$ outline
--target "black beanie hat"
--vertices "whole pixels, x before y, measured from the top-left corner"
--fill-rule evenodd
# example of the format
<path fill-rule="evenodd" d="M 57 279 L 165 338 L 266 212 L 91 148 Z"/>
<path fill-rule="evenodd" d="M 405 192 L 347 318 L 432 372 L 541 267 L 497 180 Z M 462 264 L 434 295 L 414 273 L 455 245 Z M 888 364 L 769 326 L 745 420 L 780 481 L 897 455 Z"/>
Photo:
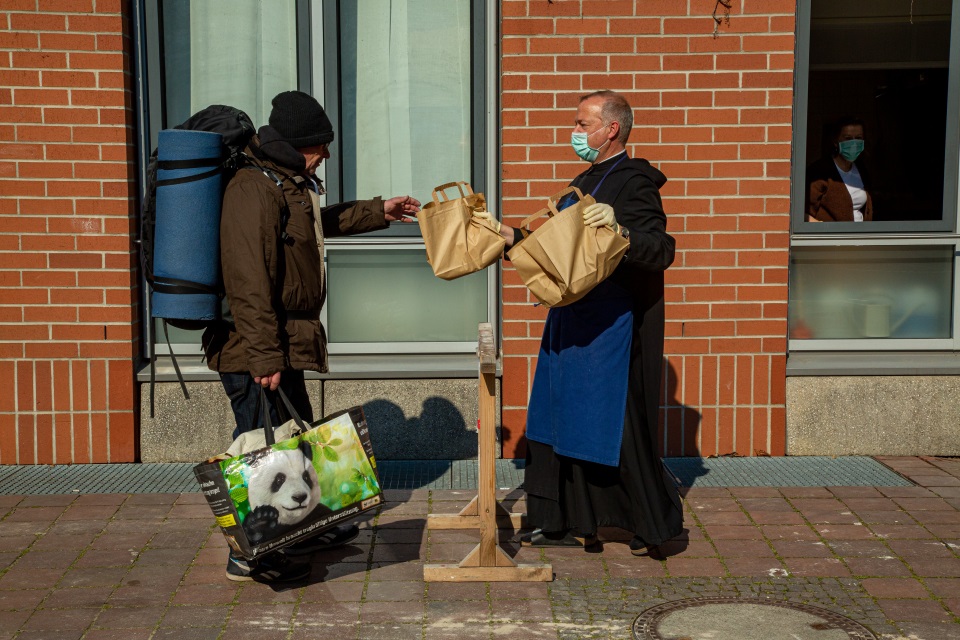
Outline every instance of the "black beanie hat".
<path fill-rule="evenodd" d="M 278 94 L 272 101 L 272 109 L 268 123 L 281 135 L 283 139 L 297 149 L 330 143 L 334 138 L 333 127 L 322 107 L 315 98 L 303 92 L 297 91 L 289 91 Z"/>

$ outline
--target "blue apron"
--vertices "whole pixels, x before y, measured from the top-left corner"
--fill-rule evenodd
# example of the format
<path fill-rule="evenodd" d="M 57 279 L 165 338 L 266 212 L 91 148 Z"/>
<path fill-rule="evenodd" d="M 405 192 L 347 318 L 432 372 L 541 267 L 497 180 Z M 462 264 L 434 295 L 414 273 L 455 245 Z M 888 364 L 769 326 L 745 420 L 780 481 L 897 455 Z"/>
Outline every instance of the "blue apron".
<path fill-rule="evenodd" d="M 556 454 L 611 466 L 618 466 L 623 432 L 633 324 L 632 299 L 628 291 L 607 279 L 577 302 L 549 310 L 544 328 L 527 415 L 527 438 L 552 446 Z M 606 177 L 625 158 L 625 154 L 606 173 L 591 193 L 596 194 Z M 570 202 L 564 199 L 558 209 L 569 206 Z"/>

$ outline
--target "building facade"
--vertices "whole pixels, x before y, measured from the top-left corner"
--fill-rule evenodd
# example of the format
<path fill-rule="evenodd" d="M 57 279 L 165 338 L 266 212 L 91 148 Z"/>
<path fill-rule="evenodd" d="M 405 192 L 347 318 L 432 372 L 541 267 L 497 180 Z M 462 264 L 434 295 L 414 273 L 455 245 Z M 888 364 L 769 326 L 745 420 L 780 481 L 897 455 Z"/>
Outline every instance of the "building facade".
<path fill-rule="evenodd" d="M 197 332 L 164 331 L 150 319 L 150 300 L 138 268 L 139 205 L 146 162 L 160 132 L 210 104 L 231 104 L 265 125 L 273 94 L 296 87 L 318 97 L 338 134 L 322 173 L 330 202 L 407 193 L 427 202 L 436 185 L 466 179 L 505 222 L 517 224 L 585 168 L 568 144 L 578 98 L 597 89 L 615 89 L 632 102 L 635 124 L 628 149 L 669 176 L 660 194 L 679 251 L 666 276 L 667 311 L 660 428 L 663 455 L 959 454 L 960 333 L 957 329 L 958 159 L 960 152 L 960 2 L 900 0 L 730 0 L 728 8 L 715 0 L 277 0 L 5 0 L 0 8 L 0 380 L 0 464 L 30 464 L 197 460 L 225 446 L 233 421 L 219 382 L 202 364 Z M 453 282 L 436 280 L 428 267 L 416 225 L 395 225 L 385 232 L 327 242 L 328 301 L 322 315 L 331 343 L 331 373 L 308 380 L 318 414 L 363 404 L 381 458 L 449 458 L 476 455 L 476 324 L 493 322 L 502 350 L 498 396 L 503 457 L 523 457 L 525 414 L 544 317 L 509 263 Z M 863 132 L 862 185 L 872 202 L 865 221 L 817 222 L 811 212 L 815 160 L 835 156 L 835 124 L 853 117 Z M 168 355 L 174 351 L 191 398 L 185 400 Z"/>

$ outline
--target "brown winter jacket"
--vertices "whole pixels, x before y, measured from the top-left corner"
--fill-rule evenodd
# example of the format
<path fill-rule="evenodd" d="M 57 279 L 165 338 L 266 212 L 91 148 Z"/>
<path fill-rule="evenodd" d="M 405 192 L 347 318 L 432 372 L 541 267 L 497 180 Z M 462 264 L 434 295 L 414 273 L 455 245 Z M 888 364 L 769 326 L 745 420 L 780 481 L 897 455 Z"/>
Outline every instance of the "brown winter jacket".
<path fill-rule="evenodd" d="M 825 158 L 808 167 L 807 174 L 808 192 L 806 206 L 806 214 L 822 222 L 843 221 L 854 222 L 852 198 L 832 158 Z M 863 169 L 858 163 L 857 166 L 867 192 L 867 199 L 863 214 L 864 221 L 871 221 L 873 217 L 873 204 L 868 177 L 864 175 Z"/>
<path fill-rule="evenodd" d="M 288 369 L 327 372 L 326 336 L 318 317 L 326 295 L 324 272 L 321 256 L 323 252 L 323 236 L 340 236 L 367 232 L 387 227 L 381 198 L 321 208 L 319 238 L 317 232 L 309 182 L 295 171 L 262 157 L 257 161 L 283 181 L 282 190 L 259 169 L 248 167 L 239 170 L 228 185 L 224 195 L 220 229 L 221 262 L 229 315 L 204 333 L 203 344 L 209 368 L 218 372 L 249 373 L 254 376 L 264 376 Z M 281 240 L 281 214 L 285 204 L 290 210 L 285 229 L 288 239 Z"/>

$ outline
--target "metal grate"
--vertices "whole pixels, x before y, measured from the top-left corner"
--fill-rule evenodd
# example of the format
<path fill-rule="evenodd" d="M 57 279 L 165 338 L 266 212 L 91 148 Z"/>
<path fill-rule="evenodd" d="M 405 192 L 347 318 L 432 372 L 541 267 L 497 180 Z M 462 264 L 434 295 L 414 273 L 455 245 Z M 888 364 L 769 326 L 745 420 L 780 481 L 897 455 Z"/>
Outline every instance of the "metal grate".
<path fill-rule="evenodd" d="M 776 487 L 799 486 L 911 486 L 910 482 L 870 457 L 777 457 L 740 458 L 667 458 L 665 462 L 667 467 L 682 486 L 765 486 Z M 190 463 L 145 464 L 107 464 L 0 467 L 0 495 L 120 493 L 186 493 L 198 491 Z M 377 462 L 383 489 L 476 489 L 478 482 L 477 460 L 394 460 Z M 523 484 L 525 464 L 523 460 L 501 459 L 496 464 L 496 487 L 502 489 L 513 489 Z"/>
<path fill-rule="evenodd" d="M 0 494 L 26 495 L 31 494 L 145 493 L 180 493 L 196 491 L 198 487 L 192 471 L 194 465 L 188 463 L 172 464 L 90 464 L 43 466 L 26 466 L 14 467 L 15 472 L 0 478 Z"/>
<path fill-rule="evenodd" d="M 416 488 L 439 489 L 477 489 L 479 474 L 477 460 L 431 461 L 402 461 L 378 461 L 381 481 L 384 489 L 409 489 Z M 520 486 L 523 481 L 525 464 L 523 460 L 501 459 L 496 461 L 496 488 L 501 489 L 512 489 Z"/>
<path fill-rule="evenodd" d="M 40 466 L 18 466 L 0 467 L 0 495 L 73 494 L 108 493 L 183 493 L 196 492 L 198 488 L 190 463 L 146 463 L 142 464 L 103 464 Z M 478 466 L 476 460 L 428 461 L 378 461 L 378 468 L 383 489 L 476 489 L 478 485 Z M 523 480 L 523 460 L 497 460 L 497 488 L 510 489 L 520 486 Z"/>
<path fill-rule="evenodd" d="M 705 458 L 669 458 L 664 461 L 683 486 L 707 487 L 764 486 L 778 487 L 831 486 L 912 486 L 912 483 L 873 458 L 862 456 L 851 456 L 834 458 L 821 456 L 803 456 L 799 457 L 741 457 Z"/>

